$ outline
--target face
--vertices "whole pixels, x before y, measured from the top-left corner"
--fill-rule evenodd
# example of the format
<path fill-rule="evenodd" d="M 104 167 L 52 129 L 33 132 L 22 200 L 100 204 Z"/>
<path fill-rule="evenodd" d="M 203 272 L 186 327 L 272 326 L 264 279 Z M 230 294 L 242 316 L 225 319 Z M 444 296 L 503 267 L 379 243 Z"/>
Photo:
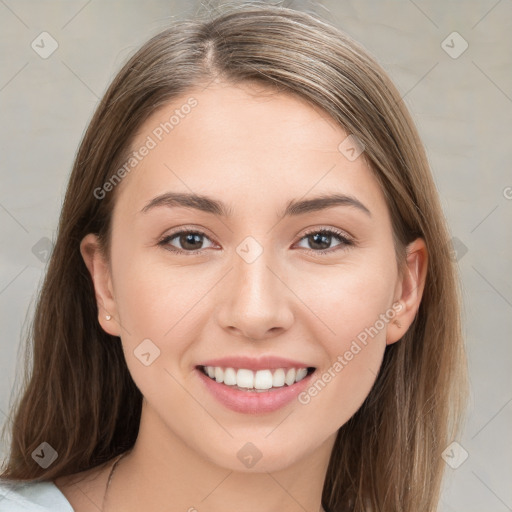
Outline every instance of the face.
<path fill-rule="evenodd" d="M 205 89 L 195 89 L 157 111 L 140 129 L 132 146 L 141 159 L 117 186 L 112 225 L 111 258 L 103 273 L 99 264 L 92 272 L 101 303 L 100 322 L 109 333 L 120 336 L 129 371 L 145 399 L 143 418 L 146 428 L 182 442 L 200 456 L 224 468 L 251 471 L 239 462 L 255 446 L 267 470 L 279 470 L 332 443 L 337 430 L 357 411 L 369 393 L 379 370 L 386 345 L 401 338 L 407 323 L 404 304 L 396 305 L 406 289 L 398 274 L 390 217 L 383 195 L 364 158 L 338 148 L 348 134 L 319 109 L 293 95 L 271 92 L 255 85 L 216 83 Z M 336 195 L 338 201 L 322 202 L 314 199 Z M 185 199 L 190 194 L 208 197 L 202 200 Z M 401 333 L 392 321 L 399 317 L 402 324 Z M 247 390 L 255 381 L 262 391 Z M 106 311 L 113 317 L 105 322 Z"/>

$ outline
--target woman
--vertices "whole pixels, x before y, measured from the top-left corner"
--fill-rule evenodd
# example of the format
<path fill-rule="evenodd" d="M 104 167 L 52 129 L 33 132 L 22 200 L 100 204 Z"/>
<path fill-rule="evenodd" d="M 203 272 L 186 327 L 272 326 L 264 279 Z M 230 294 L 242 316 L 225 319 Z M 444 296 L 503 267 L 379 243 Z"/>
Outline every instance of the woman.
<path fill-rule="evenodd" d="M 1 510 L 29 510 L 35 503 L 54 511 L 217 510 L 322 511 L 433 511 L 438 504 L 444 466 L 441 454 L 458 434 L 465 396 L 465 357 L 461 333 L 457 274 L 450 256 L 449 236 L 423 146 L 405 105 L 384 71 L 364 49 L 340 31 L 315 16 L 285 8 L 248 4 L 225 6 L 215 19 L 180 22 L 151 39 L 123 67 L 102 99 L 81 144 L 66 193 L 57 238 L 37 308 L 33 328 L 34 372 L 13 415 L 11 452 L 3 472 Z"/>

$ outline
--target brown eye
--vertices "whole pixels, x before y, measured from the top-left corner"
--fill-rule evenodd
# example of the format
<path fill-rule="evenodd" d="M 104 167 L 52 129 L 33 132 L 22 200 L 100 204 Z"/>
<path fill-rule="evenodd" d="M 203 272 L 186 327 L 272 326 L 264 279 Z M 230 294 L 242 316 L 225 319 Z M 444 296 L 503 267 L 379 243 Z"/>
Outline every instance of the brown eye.
<path fill-rule="evenodd" d="M 341 232 L 333 229 L 318 229 L 306 233 L 301 240 L 306 240 L 309 247 L 305 248 L 309 251 L 317 254 L 321 254 L 338 251 L 338 249 L 330 247 L 334 238 L 341 242 L 332 247 L 338 247 L 342 249 L 354 244 L 354 243 Z"/>
<path fill-rule="evenodd" d="M 173 252 L 194 254 L 205 248 L 201 245 L 204 243 L 203 239 L 209 240 L 204 233 L 193 231 L 181 231 L 167 236 L 160 241 L 158 245 L 164 246 Z M 170 243 L 175 239 L 180 246 L 176 247 Z"/>

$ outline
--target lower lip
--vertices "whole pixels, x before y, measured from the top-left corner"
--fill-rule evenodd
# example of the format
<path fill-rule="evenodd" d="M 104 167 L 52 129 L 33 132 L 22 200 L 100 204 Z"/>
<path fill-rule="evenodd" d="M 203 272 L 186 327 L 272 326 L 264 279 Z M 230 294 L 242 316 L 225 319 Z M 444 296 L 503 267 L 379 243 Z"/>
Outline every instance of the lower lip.
<path fill-rule="evenodd" d="M 288 404 L 309 385 L 313 372 L 300 381 L 295 383 L 290 386 L 285 386 L 278 388 L 274 388 L 264 392 L 250 391 L 244 391 L 221 384 L 207 376 L 201 369 L 196 369 L 200 378 L 212 394 L 221 404 L 234 411 L 249 414 L 256 414 L 273 412 Z"/>

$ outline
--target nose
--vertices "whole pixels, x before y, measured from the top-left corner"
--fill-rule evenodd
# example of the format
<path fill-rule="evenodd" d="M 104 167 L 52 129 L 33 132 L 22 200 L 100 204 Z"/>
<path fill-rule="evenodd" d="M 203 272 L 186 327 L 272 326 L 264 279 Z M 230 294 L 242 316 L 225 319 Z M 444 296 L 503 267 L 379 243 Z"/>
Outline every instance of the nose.
<path fill-rule="evenodd" d="M 265 251 L 254 261 L 249 263 L 235 253 L 234 258 L 234 267 L 228 275 L 223 286 L 217 309 L 217 320 L 222 328 L 226 330 L 231 334 L 254 341 L 263 340 L 277 336 L 289 329 L 293 322 L 293 312 L 292 308 L 293 294 L 287 284 L 286 276 L 279 271 L 274 258 L 271 262 Z"/>

